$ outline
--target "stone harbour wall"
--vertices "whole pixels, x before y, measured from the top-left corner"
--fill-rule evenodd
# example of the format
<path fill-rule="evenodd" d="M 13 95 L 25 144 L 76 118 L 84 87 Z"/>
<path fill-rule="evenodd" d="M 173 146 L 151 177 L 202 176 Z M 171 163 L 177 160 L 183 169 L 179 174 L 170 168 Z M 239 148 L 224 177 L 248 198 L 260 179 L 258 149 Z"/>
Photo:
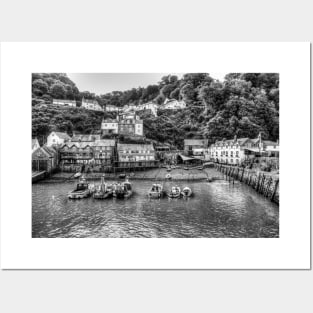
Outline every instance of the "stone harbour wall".
<path fill-rule="evenodd" d="M 234 183 L 235 180 L 239 181 L 246 184 L 254 189 L 259 193 L 268 198 L 275 203 L 279 204 L 279 175 L 277 174 L 270 173 L 253 170 L 243 168 L 235 166 L 220 164 L 215 164 L 215 168 L 223 174 L 227 180 Z"/>

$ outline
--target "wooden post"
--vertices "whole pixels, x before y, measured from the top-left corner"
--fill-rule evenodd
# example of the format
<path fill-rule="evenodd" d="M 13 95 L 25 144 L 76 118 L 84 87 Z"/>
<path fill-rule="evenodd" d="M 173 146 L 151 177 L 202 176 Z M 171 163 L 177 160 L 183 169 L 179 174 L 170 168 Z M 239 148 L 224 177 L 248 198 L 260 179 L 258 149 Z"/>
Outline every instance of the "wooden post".
<path fill-rule="evenodd" d="M 271 199 L 271 201 L 275 201 L 274 200 L 276 194 L 279 181 L 279 179 L 277 179 L 275 183 L 275 185 L 273 193 Z"/>
<path fill-rule="evenodd" d="M 242 182 L 244 175 L 244 167 L 242 170 L 242 173 L 240 181 Z"/>
<path fill-rule="evenodd" d="M 258 176 L 258 180 L 257 183 L 256 188 L 257 192 L 259 190 L 260 182 L 260 180 L 261 176 L 259 172 Z"/>

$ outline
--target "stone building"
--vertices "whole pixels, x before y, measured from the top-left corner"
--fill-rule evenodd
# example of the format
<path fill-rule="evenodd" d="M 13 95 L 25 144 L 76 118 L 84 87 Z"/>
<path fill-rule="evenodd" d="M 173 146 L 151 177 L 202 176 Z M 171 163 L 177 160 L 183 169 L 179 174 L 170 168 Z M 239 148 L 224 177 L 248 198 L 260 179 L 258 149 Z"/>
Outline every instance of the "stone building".
<path fill-rule="evenodd" d="M 157 167 L 158 163 L 155 158 L 155 152 L 154 148 L 152 144 L 135 144 L 117 143 L 117 152 L 118 158 L 116 163 L 116 167 L 124 169 L 131 169 L 142 168 Z"/>
<path fill-rule="evenodd" d="M 118 122 L 118 133 L 119 135 L 130 136 L 143 136 L 143 120 L 141 120 L 139 116 L 134 112 L 127 112 L 121 114 L 117 116 Z"/>
<path fill-rule="evenodd" d="M 118 134 L 118 122 L 116 119 L 112 119 L 108 118 L 107 119 L 103 119 L 101 125 L 101 135 L 103 136 L 107 135 L 111 135 Z"/>
<path fill-rule="evenodd" d="M 234 139 L 228 140 L 224 139 L 216 142 L 210 146 L 209 152 L 212 160 L 216 162 L 222 163 L 235 164 L 240 164 L 246 160 L 251 159 L 257 157 L 266 156 L 266 151 L 275 143 L 268 141 L 262 141 L 261 134 L 256 138 L 252 139 L 248 138 L 240 138 L 238 139 L 235 135 Z"/>
<path fill-rule="evenodd" d="M 208 140 L 206 139 L 185 139 L 184 142 L 184 153 L 188 156 L 203 156 L 204 158 L 205 150 L 207 149 L 208 145 Z"/>

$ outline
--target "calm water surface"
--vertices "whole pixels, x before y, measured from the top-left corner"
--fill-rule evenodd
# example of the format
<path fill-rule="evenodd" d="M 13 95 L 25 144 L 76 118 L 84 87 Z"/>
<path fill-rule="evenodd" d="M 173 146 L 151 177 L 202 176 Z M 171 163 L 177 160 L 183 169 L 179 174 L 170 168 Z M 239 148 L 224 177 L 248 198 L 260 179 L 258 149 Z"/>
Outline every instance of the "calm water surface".
<path fill-rule="evenodd" d="M 189 185 L 195 194 L 191 199 L 148 199 L 147 193 L 153 181 L 136 181 L 132 182 L 135 193 L 130 199 L 126 200 L 115 199 L 97 200 L 90 198 L 79 200 L 71 200 L 67 199 L 67 193 L 75 187 L 73 182 L 57 183 L 41 183 L 32 185 L 32 237 L 39 237 L 279 237 L 279 211 L 278 206 L 256 193 L 253 189 L 238 182 L 234 184 L 221 180 L 212 183 L 200 182 L 176 182 L 182 187 Z M 173 183 L 165 182 L 165 188 L 169 188 Z"/>

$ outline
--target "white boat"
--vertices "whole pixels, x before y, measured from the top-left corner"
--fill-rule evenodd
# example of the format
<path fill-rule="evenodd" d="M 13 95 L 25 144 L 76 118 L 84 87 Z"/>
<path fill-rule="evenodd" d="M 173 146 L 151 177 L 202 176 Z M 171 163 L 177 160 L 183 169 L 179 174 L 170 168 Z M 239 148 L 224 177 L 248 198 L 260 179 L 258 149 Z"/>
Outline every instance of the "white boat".
<path fill-rule="evenodd" d="M 75 178 L 79 178 L 82 174 L 79 172 L 75 174 L 74 177 Z"/>
<path fill-rule="evenodd" d="M 96 186 L 96 187 L 95 191 L 93 195 L 94 199 L 106 199 L 112 197 L 113 197 L 113 185 L 110 184 L 110 185 L 105 182 L 104 180 L 104 176 L 102 176 L 100 185 Z"/>
<path fill-rule="evenodd" d="M 192 195 L 192 191 L 190 187 L 184 187 L 182 191 L 182 195 L 185 197 L 190 197 Z"/>
<path fill-rule="evenodd" d="M 113 196 L 120 199 L 127 199 L 131 196 L 133 192 L 132 190 L 132 186 L 130 182 L 126 178 L 125 182 L 116 184 L 115 188 L 113 192 Z"/>
<path fill-rule="evenodd" d="M 153 184 L 148 194 L 149 197 L 152 198 L 159 198 L 163 197 L 164 193 L 163 188 L 164 187 L 160 184 L 155 183 L 157 184 Z"/>
<path fill-rule="evenodd" d="M 178 186 L 173 186 L 168 194 L 167 194 L 169 198 L 179 198 L 181 195 L 181 188 Z"/>

